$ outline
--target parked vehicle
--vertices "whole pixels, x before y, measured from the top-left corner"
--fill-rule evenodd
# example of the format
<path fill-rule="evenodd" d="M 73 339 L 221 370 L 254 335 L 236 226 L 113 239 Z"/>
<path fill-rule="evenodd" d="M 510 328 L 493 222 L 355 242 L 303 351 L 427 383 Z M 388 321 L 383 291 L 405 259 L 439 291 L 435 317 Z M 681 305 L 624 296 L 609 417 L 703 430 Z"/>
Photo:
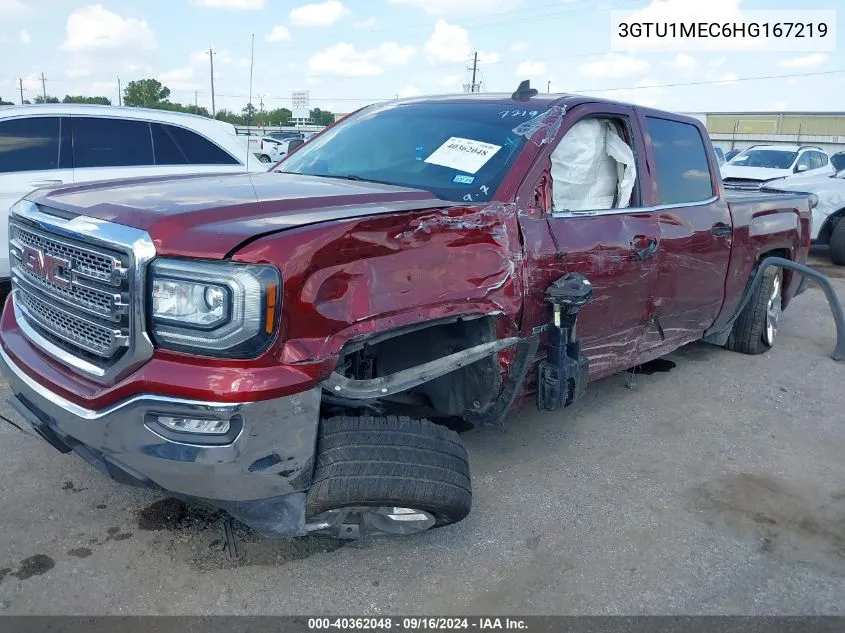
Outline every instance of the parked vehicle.
<path fill-rule="evenodd" d="M 762 354 L 775 343 L 780 316 L 799 288 L 798 276 L 768 267 L 737 321 L 734 317 L 759 262 L 772 253 L 799 263 L 806 261 L 810 232 L 810 197 L 803 194 L 725 194 L 707 132 L 697 119 L 581 96 L 537 96 L 523 85 L 514 95 L 475 94 L 402 100 L 369 106 L 335 124 L 265 174 L 140 179 L 38 190 L 14 206 L 12 217 L 13 292 L 0 319 L 0 359 L 18 410 L 44 439 L 62 452 L 74 451 L 112 478 L 214 503 L 263 534 L 278 536 L 317 534 L 350 539 L 366 534 L 408 534 L 461 521 L 471 510 L 471 485 L 466 451 L 455 429 L 501 423 L 512 406 L 531 398 L 540 410 L 561 410 L 581 398 L 591 382 L 667 354 L 684 344 L 701 339 L 744 354 Z"/>
<path fill-rule="evenodd" d="M 8 254 L 8 208 L 34 188 L 136 176 L 158 176 L 172 174 L 258 171 L 266 168 L 250 157 L 247 148 L 231 124 L 183 113 L 138 108 L 92 105 L 46 104 L 42 105 L 6 107 L 0 110 L 0 245 L 0 284 L 8 284 L 10 273 Z"/>
<path fill-rule="evenodd" d="M 263 137 L 261 143 L 261 147 L 258 154 L 259 160 L 264 163 L 278 162 L 284 158 L 290 152 L 306 142 L 302 137 L 290 137 L 280 140 L 270 137 Z"/>
<path fill-rule="evenodd" d="M 728 162 L 734 158 L 735 156 L 739 154 L 741 150 L 737 149 L 731 149 L 725 154 L 725 158 L 726 162 Z"/>
<path fill-rule="evenodd" d="M 755 189 L 766 181 L 795 174 L 814 175 L 830 175 L 835 171 L 826 152 L 817 147 L 790 145 L 755 145 L 739 153 L 721 168 L 721 173 L 725 186 L 733 188 Z"/>
<path fill-rule="evenodd" d="M 845 170 L 845 152 L 838 152 L 830 157 L 830 161 L 834 168 L 837 172 Z"/>
<path fill-rule="evenodd" d="M 803 192 L 815 196 L 817 203 L 813 209 L 812 238 L 814 244 L 829 246 L 830 259 L 835 265 L 845 266 L 845 195 L 845 169 L 831 176 L 801 177 L 797 176 L 768 182 L 765 186 L 765 191 L 780 192 Z"/>
<path fill-rule="evenodd" d="M 303 133 L 296 131 L 275 131 L 273 132 L 268 132 L 265 136 L 279 140 L 283 140 L 291 138 L 303 138 Z"/>
<path fill-rule="evenodd" d="M 718 164 L 721 165 L 725 164 L 726 160 L 724 152 L 720 146 L 713 146 L 714 152 L 716 156 Z"/>

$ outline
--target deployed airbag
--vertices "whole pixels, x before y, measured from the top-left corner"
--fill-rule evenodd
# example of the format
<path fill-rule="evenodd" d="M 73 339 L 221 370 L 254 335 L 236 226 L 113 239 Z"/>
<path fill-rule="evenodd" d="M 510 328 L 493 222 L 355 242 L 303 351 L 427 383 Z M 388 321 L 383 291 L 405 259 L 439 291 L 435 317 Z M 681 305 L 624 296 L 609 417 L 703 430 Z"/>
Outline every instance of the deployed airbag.
<path fill-rule="evenodd" d="M 628 207 L 636 178 L 636 168 L 632 150 L 619 135 L 612 123 L 601 119 L 586 119 L 574 124 L 551 155 L 551 175 L 553 183 L 553 202 L 555 211 L 597 210 Z"/>

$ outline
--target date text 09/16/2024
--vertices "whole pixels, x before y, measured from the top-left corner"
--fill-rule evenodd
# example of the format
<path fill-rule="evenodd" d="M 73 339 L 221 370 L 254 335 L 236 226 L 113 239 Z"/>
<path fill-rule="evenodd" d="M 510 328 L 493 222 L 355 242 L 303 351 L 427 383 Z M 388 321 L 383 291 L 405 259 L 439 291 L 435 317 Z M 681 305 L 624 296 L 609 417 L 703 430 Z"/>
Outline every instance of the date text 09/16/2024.
<path fill-rule="evenodd" d="M 379 617 L 340 617 L 338 618 L 309 618 L 307 624 L 309 630 L 317 631 L 324 630 L 360 630 L 431 631 L 462 630 L 513 630 L 528 631 L 527 624 L 524 619 L 503 617 L 405 617 L 401 618 Z"/>

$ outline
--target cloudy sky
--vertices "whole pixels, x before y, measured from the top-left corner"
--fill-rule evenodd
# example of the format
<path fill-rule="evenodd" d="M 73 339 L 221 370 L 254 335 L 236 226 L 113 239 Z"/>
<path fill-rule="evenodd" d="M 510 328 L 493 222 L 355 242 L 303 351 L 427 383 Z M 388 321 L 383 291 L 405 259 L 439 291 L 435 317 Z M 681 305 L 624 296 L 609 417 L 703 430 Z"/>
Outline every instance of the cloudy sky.
<path fill-rule="evenodd" d="M 210 106 L 208 48 L 214 48 L 217 106 L 241 110 L 249 95 L 250 36 L 255 38 L 253 101 L 267 108 L 289 106 L 291 90 L 310 90 L 312 106 L 344 113 L 371 102 L 403 96 L 460 91 L 469 78 L 467 68 L 472 53 L 479 51 L 479 77 L 487 91 L 512 91 L 520 80 L 529 77 L 537 88 L 593 94 L 685 112 L 724 110 L 845 110 L 845 56 L 831 52 L 610 52 L 611 10 L 656 9 L 673 18 L 703 11 L 714 21 L 751 9 L 834 9 L 843 5 L 841 0 L 573 0 L 324 0 L 150 0 L 0 0 L 0 98 L 19 101 L 18 78 L 23 78 L 26 99 L 41 93 L 41 72 L 47 79 L 47 93 L 102 95 L 117 100 L 117 82 L 155 76 L 172 90 L 172 100 Z M 840 52 L 845 44 L 844 25 L 837 34 Z"/>

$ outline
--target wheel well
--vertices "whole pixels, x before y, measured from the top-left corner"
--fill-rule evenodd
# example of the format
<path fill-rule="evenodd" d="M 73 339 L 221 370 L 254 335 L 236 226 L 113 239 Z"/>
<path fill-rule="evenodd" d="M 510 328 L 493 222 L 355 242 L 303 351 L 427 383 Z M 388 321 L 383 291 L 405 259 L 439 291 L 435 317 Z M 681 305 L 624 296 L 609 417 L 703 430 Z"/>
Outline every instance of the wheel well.
<path fill-rule="evenodd" d="M 758 264 L 767 257 L 778 257 L 791 260 L 791 255 L 789 249 L 783 248 L 779 249 L 774 249 L 761 254 L 758 260 Z M 793 271 L 786 269 L 782 269 L 782 282 L 781 286 L 782 298 L 783 303 L 785 295 L 785 290 L 790 284 L 792 280 Z"/>
<path fill-rule="evenodd" d="M 497 339 L 497 323 L 495 318 L 487 315 L 473 315 L 416 325 L 348 344 L 342 349 L 335 372 L 357 380 L 365 380 L 389 375 Z M 339 411 L 346 413 L 356 408 L 390 415 L 405 415 L 417 418 L 427 418 L 449 424 L 457 423 L 470 413 L 484 412 L 491 404 L 501 388 L 501 376 L 497 354 L 492 354 L 475 362 L 402 392 L 374 400 L 358 401 L 339 397 L 324 391 L 323 404 L 324 415 L 337 415 Z"/>
<path fill-rule="evenodd" d="M 820 231 L 817 239 L 817 243 L 822 244 L 828 244 L 834 229 L 837 225 L 845 216 L 845 208 L 842 208 L 829 215 L 825 221 Z"/>

